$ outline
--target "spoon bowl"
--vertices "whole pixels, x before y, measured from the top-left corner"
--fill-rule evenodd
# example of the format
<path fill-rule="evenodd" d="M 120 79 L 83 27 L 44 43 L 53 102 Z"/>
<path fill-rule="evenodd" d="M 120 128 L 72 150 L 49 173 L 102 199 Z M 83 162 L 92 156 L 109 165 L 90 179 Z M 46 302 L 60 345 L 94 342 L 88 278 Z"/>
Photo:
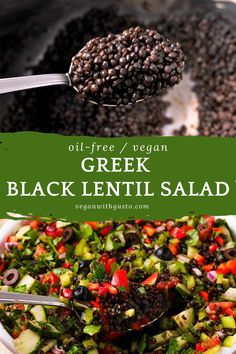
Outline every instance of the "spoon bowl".
<path fill-rule="evenodd" d="M 0 292 L 0 303 L 7 304 L 21 304 L 34 305 L 53 306 L 57 307 L 66 308 L 72 310 L 80 322 L 81 321 L 81 317 L 79 313 L 81 310 L 85 310 L 91 308 L 91 304 L 87 301 L 77 301 L 75 302 L 71 301 L 67 303 L 60 301 L 60 299 L 51 296 L 37 295 L 19 293 L 7 292 Z M 163 316 L 165 312 L 164 311 L 156 318 L 151 320 L 144 323 L 139 326 L 139 329 L 142 329 L 146 327 L 151 325 Z M 124 335 L 129 332 L 136 330 L 135 328 L 129 328 L 119 334 Z"/>

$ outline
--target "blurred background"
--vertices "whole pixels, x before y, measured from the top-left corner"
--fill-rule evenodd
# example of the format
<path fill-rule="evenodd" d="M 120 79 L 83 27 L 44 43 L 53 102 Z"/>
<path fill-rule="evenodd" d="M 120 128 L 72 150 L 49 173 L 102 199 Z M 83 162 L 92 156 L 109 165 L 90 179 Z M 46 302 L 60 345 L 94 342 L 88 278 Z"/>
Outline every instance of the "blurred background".
<path fill-rule="evenodd" d="M 91 1 L 87 0 L 19 0 L 0 1 L 0 77 L 20 76 L 26 74 L 56 72 L 65 72 L 69 66 L 71 57 L 77 51 L 93 36 L 116 32 L 134 24 L 154 27 L 166 35 L 180 41 L 187 58 L 186 73 L 182 84 L 162 96 L 148 102 L 134 107 L 120 108 L 114 111 L 85 104 L 68 88 L 56 87 L 0 96 L 0 132 L 28 130 L 66 134 L 108 136 L 159 135 L 199 135 L 236 136 L 236 89 L 235 85 L 236 59 L 236 5 L 235 1 L 191 0 L 122 0 L 118 2 L 114 0 Z M 95 7 L 102 10 L 94 10 Z"/>

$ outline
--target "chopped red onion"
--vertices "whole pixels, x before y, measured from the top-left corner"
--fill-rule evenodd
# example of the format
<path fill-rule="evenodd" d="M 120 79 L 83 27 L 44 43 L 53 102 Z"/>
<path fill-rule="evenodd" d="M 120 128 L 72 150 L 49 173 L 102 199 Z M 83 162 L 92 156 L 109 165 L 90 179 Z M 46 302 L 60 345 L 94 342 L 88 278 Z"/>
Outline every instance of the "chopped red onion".
<path fill-rule="evenodd" d="M 165 230 L 165 226 L 162 225 L 156 228 L 157 233 L 159 233 Z"/>
<path fill-rule="evenodd" d="M 5 247 L 8 252 L 12 251 L 13 247 L 18 245 L 18 243 L 16 242 L 5 242 Z"/>
<path fill-rule="evenodd" d="M 197 268 L 194 268 L 192 269 L 194 273 L 198 276 L 202 276 L 202 272 Z"/>
<path fill-rule="evenodd" d="M 190 262 L 190 258 L 182 254 L 178 254 L 176 257 L 178 260 L 179 261 L 183 263 L 189 263 Z"/>
<path fill-rule="evenodd" d="M 62 349 L 57 347 L 59 346 L 55 345 L 51 350 L 53 354 L 65 354 L 65 351 Z"/>
<path fill-rule="evenodd" d="M 64 253 L 59 254 L 58 258 L 61 259 L 67 258 L 66 257 L 66 252 L 62 252 Z"/>
<path fill-rule="evenodd" d="M 210 271 L 207 273 L 207 277 L 211 282 L 215 282 L 217 279 L 217 272 L 215 271 Z"/>

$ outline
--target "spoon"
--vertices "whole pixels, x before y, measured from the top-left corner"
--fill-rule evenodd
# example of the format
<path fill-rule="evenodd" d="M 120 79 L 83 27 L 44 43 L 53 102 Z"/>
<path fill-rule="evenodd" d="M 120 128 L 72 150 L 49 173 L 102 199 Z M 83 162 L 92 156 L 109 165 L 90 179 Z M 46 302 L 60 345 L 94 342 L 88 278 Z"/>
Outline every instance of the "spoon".
<path fill-rule="evenodd" d="M 70 303 L 65 303 L 59 300 L 59 298 L 54 297 L 50 296 L 26 294 L 21 293 L 5 292 L 0 292 L 0 303 L 9 304 L 22 304 L 35 305 L 52 306 L 70 309 L 73 311 L 78 319 L 81 320 L 78 310 L 80 309 L 82 310 L 90 308 L 91 306 L 89 302 L 83 301 L 76 301 L 76 306 L 78 309 L 75 308 L 73 301 L 68 302 Z M 151 325 L 158 320 L 164 315 L 165 311 L 164 311 L 158 316 L 159 317 L 140 325 L 140 329 Z M 127 332 L 134 331 L 134 328 L 129 328 L 124 332 L 122 332 L 122 335 Z"/>
<path fill-rule="evenodd" d="M 128 29 L 117 35 L 111 34 L 103 38 L 98 37 L 90 40 L 72 59 L 68 73 L 62 74 L 53 74 L 35 75 L 0 79 L 0 94 L 33 88 L 57 85 L 66 85 L 74 88 L 82 99 L 92 103 L 110 107 L 120 106 L 137 103 L 142 101 L 146 98 L 159 94 L 161 90 L 178 84 L 182 78 L 182 73 L 184 68 L 185 58 L 179 44 L 169 40 L 154 30 L 148 30 L 138 27 Z"/>

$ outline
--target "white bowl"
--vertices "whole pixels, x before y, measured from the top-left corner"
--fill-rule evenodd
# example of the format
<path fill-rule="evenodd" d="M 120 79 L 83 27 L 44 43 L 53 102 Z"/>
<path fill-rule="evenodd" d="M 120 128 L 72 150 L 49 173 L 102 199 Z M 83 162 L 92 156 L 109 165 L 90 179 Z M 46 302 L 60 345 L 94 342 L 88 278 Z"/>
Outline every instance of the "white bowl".
<path fill-rule="evenodd" d="M 3 251 L 4 242 L 9 235 L 13 233 L 19 228 L 21 224 L 20 220 L 14 221 L 16 220 L 8 220 L 3 226 L 0 230 L 0 252 L 4 252 Z M 1 342 L 9 349 L 11 353 L 18 354 L 14 348 L 13 344 L 13 340 L 12 338 L 0 323 L 0 342 Z M 232 234 L 235 238 L 236 240 L 236 216 L 222 216 L 222 218 L 226 219 L 227 222 L 231 230 Z M 235 354 L 236 352 L 236 345 L 232 346 L 234 347 L 228 348 L 223 348 L 220 354 Z M 6 354 L 5 349 L 4 352 L 3 352 L 0 346 L 0 354 Z"/>

